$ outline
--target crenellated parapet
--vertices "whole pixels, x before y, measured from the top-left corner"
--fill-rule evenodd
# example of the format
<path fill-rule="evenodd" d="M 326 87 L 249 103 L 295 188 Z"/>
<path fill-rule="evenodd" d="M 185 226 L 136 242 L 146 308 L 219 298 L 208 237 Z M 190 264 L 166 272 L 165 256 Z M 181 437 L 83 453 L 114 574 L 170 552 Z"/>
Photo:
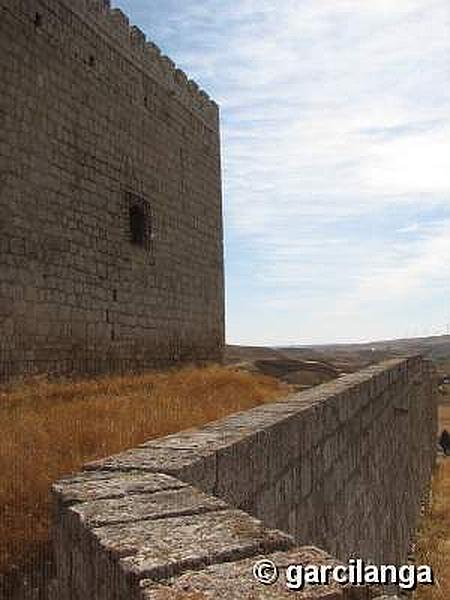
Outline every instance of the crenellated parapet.
<path fill-rule="evenodd" d="M 120 48 L 132 61 L 140 63 L 149 76 L 166 86 L 173 96 L 177 97 L 183 103 L 194 110 L 211 127 L 218 130 L 219 108 L 216 102 L 178 67 L 168 56 L 164 55 L 156 44 L 146 38 L 145 34 L 139 27 L 131 24 L 127 15 L 120 8 L 112 8 L 110 0 L 59 0 L 73 11 L 86 15 L 91 23 L 112 38 Z"/>

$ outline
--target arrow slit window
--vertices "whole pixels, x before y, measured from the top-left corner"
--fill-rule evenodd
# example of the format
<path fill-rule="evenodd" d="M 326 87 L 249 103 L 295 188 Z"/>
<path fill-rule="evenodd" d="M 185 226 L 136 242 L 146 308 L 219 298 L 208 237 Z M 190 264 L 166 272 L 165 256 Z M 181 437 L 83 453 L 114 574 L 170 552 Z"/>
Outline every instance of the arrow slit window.
<path fill-rule="evenodd" d="M 129 214 L 130 240 L 132 244 L 148 250 L 151 248 L 152 232 L 152 218 L 150 205 L 147 200 L 137 195 L 131 193 L 128 194 L 129 206 Z"/>

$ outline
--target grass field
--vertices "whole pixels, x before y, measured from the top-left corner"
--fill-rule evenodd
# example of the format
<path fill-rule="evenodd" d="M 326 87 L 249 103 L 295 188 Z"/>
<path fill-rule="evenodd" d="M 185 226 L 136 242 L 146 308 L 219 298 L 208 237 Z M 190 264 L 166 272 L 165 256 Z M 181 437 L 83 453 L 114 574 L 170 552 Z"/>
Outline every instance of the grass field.
<path fill-rule="evenodd" d="M 124 377 L 114 377 L 74 382 L 50 382 L 44 378 L 0 388 L 0 574 L 16 568 L 48 551 L 48 538 L 50 505 L 48 492 L 50 484 L 63 475 L 79 470 L 83 463 L 132 447 L 147 440 L 202 424 L 274 399 L 288 389 L 275 379 L 216 366 L 205 368 L 188 368 L 180 370 Z"/>
<path fill-rule="evenodd" d="M 448 600 L 450 596 L 450 457 L 439 459 L 433 481 L 432 504 L 430 512 L 423 520 L 416 551 L 416 559 L 418 564 L 428 564 L 432 566 L 436 579 L 436 585 L 419 587 L 414 596 L 414 600 Z M 439 409 L 439 429 L 447 428 L 450 432 L 450 405 L 442 405 Z"/>
<path fill-rule="evenodd" d="M 444 395 L 443 397 L 446 403 L 439 406 L 439 426 L 441 430 L 445 428 L 450 432 L 450 394 L 447 390 L 445 397 Z M 450 386 L 445 386 L 448 387 Z"/>

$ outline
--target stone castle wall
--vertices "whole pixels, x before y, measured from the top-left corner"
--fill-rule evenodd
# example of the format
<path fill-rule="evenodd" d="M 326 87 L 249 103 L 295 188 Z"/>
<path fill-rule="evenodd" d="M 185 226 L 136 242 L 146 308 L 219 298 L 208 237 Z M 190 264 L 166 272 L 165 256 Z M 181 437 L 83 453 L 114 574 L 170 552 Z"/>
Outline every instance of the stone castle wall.
<path fill-rule="evenodd" d="M 405 562 L 434 462 L 437 409 L 431 364 L 418 357 L 388 361 L 269 405 L 263 405 L 196 429 L 150 441 L 133 450 L 87 465 L 83 472 L 55 484 L 55 552 L 58 563 L 58 600 L 149 600 L 195 598 L 210 600 L 218 598 L 288 598 L 292 596 L 281 580 L 276 587 L 266 587 L 253 581 L 252 564 L 261 556 L 270 557 L 279 565 L 336 560 L 346 561 L 352 555 L 380 564 Z M 363 588 L 333 590 L 328 588 L 306 593 L 298 598 L 357 599 L 369 597 Z"/>
<path fill-rule="evenodd" d="M 175 360 L 219 359 L 224 339 L 223 254 L 218 106 L 133 26 L 119 9 L 111 10 L 108 0 L 0 0 L 0 379 L 28 372 L 50 371 L 58 373 L 132 369 L 165 364 Z"/>

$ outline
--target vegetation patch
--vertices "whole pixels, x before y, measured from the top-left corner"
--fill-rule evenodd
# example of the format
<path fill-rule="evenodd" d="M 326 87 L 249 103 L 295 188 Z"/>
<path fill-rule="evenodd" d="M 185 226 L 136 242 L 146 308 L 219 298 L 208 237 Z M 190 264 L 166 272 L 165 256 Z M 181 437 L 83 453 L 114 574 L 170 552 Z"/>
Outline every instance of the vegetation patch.
<path fill-rule="evenodd" d="M 423 520 L 416 547 L 416 563 L 421 564 L 427 564 L 432 566 L 435 577 L 435 585 L 419 587 L 414 596 L 414 600 L 448 600 L 450 596 L 450 457 L 441 457 L 438 462 L 433 479 L 431 508 Z M 439 407 L 440 431 L 444 428 L 450 429 L 450 405 Z"/>
<path fill-rule="evenodd" d="M 270 377 L 252 374 L 218 366 L 202 368 L 191 368 L 126 376 L 117 376 L 78 381 L 50 381 L 46 378 L 36 378 L 0 388 L 0 574 L 21 568 L 24 564 L 49 554 L 49 530 L 51 505 L 49 493 L 50 485 L 63 475 L 78 471 L 85 462 L 111 455 L 149 440 L 203 424 L 275 399 L 288 390 L 287 386 Z"/>

